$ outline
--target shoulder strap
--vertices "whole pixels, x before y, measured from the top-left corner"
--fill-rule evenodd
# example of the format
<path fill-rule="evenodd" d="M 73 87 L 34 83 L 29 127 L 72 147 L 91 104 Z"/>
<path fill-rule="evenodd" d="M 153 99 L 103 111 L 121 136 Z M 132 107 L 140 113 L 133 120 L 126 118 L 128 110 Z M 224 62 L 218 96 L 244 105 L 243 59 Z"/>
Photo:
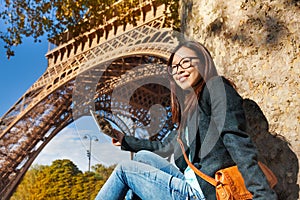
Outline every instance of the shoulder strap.
<path fill-rule="evenodd" d="M 209 176 L 202 172 L 197 168 L 189 161 L 185 152 L 184 146 L 180 138 L 180 132 L 177 138 L 177 140 L 180 145 L 184 158 L 189 167 L 199 176 L 206 181 L 212 185 L 216 187 L 217 186 L 220 184 L 222 183 L 218 181 L 217 181 L 213 178 Z M 259 160 L 258 164 L 266 177 L 268 181 L 271 188 L 275 188 L 274 187 L 278 182 L 277 178 L 271 170 L 265 165 L 261 162 Z"/>
<path fill-rule="evenodd" d="M 178 143 L 179 143 L 185 160 L 189 167 L 199 176 L 206 181 L 212 185 L 216 187 L 216 186 L 220 184 L 213 178 L 209 176 L 202 172 L 197 168 L 189 161 L 185 152 L 184 146 L 180 138 L 180 132 L 177 138 Z"/>

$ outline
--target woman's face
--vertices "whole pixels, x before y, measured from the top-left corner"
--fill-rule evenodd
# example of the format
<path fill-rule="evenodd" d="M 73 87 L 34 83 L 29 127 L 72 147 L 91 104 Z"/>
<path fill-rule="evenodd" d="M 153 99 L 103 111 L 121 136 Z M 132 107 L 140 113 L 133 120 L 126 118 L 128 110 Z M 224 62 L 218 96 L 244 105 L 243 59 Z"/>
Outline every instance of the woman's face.
<path fill-rule="evenodd" d="M 186 47 L 182 47 L 175 53 L 172 64 L 173 66 L 177 65 L 177 73 L 176 71 L 176 67 L 172 69 L 174 69 L 173 78 L 178 86 L 184 90 L 191 89 L 191 87 L 195 86 L 197 82 L 201 79 L 201 76 L 197 69 L 199 67 L 200 63 L 200 61 L 198 57 L 197 59 L 197 54 L 192 50 Z"/>

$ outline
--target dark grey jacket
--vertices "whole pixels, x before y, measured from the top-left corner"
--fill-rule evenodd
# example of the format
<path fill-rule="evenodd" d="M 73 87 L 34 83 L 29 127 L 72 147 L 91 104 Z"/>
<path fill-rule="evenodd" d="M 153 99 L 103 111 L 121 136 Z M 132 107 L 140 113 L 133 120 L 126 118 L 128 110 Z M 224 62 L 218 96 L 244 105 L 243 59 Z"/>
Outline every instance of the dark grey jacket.
<path fill-rule="evenodd" d="M 199 99 L 199 104 L 197 112 L 192 112 L 188 120 L 187 126 L 189 142 L 190 146 L 185 148 L 192 159 L 192 163 L 203 172 L 213 177 L 216 171 L 230 166 L 237 165 L 244 178 L 247 188 L 253 195 L 253 199 L 257 199 L 264 200 L 269 199 L 276 200 L 277 197 L 274 191 L 270 188 L 264 175 L 257 164 L 257 152 L 249 136 L 245 131 L 246 127 L 246 122 L 242 104 L 243 100 L 233 87 L 229 84 L 227 80 L 222 77 L 217 76 L 210 79 L 203 90 Z M 125 136 L 122 142 L 121 149 L 136 152 L 140 150 L 147 150 L 155 152 L 162 156 L 168 156 L 174 152 L 175 163 L 183 173 L 187 165 L 182 155 L 179 145 L 176 141 L 177 131 L 173 131 L 162 141 L 151 141 L 138 139 L 131 136 Z M 212 200 L 216 199 L 214 187 L 199 177 L 198 181 L 203 191 L 205 196 L 208 200 Z M 182 140 L 186 143 L 184 132 L 182 134 Z"/>

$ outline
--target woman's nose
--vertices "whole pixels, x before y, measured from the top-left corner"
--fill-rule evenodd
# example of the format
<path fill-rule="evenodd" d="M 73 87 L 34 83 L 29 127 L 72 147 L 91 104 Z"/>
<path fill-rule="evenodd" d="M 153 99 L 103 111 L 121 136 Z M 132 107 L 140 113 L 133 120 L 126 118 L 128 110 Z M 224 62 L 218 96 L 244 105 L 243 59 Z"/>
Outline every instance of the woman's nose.
<path fill-rule="evenodd" d="M 180 74 L 184 72 L 184 70 L 181 65 L 178 65 L 177 72 L 177 74 Z"/>

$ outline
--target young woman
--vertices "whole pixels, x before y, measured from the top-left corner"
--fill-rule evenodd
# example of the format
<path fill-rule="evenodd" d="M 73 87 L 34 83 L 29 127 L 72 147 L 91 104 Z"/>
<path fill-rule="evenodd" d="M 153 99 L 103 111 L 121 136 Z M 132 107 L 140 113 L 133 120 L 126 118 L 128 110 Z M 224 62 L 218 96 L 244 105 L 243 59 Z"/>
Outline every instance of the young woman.
<path fill-rule="evenodd" d="M 185 145 L 185 149 L 190 161 L 203 172 L 213 178 L 216 171 L 236 164 L 244 178 L 247 189 L 253 194 L 253 199 L 277 199 L 275 192 L 270 188 L 264 175 L 257 163 L 257 152 L 248 135 L 245 131 L 246 122 L 242 105 L 242 99 L 228 80 L 223 77 L 218 76 L 215 66 L 210 54 L 205 47 L 195 41 L 186 41 L 178 46 L 170 57 L 168 65 L 168 72 L 170 76 L 170 81 L 173 122 L 179 125 L 177 129 L 169 134 L 163 141 L 155 141 L 143 140 L 130 136 L 124 136 L 114 129 L 119 136 L 118 141 L 122 150 L 137 152 L 133 160 L 119 163 L 110 177 L 97 195 L 96 199 L 106 200 L 123 199 L 129 190 L 134 191 L 133 199 L 151 200 L 156 199 L 176 199 L 180 200 L 187 199 L 205 199 L 212 200 L 216 199 L 214 187 L 199 177 L 187 166 L 176 138 L 179 134 Z M 163 158 L 173 153 L 176 167 Z"/>

